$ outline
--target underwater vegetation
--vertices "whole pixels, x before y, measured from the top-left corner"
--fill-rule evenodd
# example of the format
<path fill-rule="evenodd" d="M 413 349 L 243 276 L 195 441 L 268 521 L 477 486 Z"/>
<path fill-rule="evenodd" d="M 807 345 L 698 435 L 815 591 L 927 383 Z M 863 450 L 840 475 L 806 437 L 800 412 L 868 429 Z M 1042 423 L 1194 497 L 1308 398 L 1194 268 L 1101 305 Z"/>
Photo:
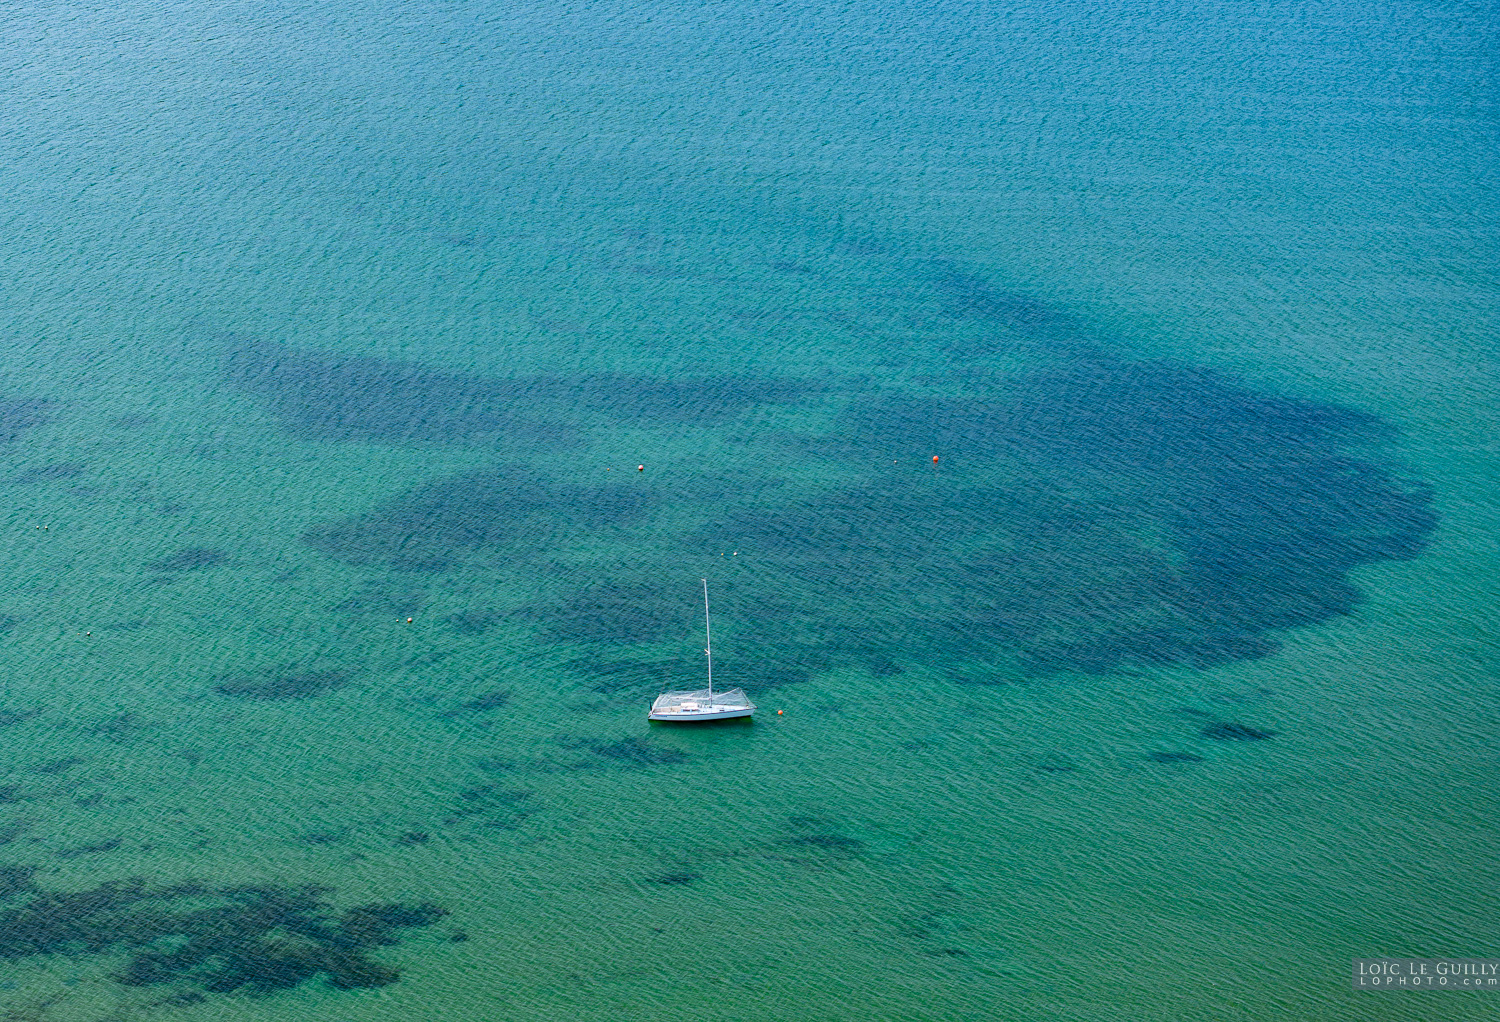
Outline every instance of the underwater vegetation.
<path fill-rule="evenodd" d="M 611 769 L 635 770 L 653 766 L 681 764 L 689 758 L 683 751 L 633 736 L 615 740 L 559 735 L 552 740 L 555 746 L 573 755 L 546 753 L 530 757 L 514 758 L 499 756 L 481 757 L 475 761 L 476 768 L 493 775 L 536 773 L 584 772 Z M 502 790 L 489 785 L 473 790 L 485 795 Z"/>
<path fill-rule="evenodd" d="M 336 828 L 309 831 L 298 835 L 298 839 L 301 843 L 314 847 L 343 843 L 349 837 L 349 828 L 345 827 Z"/>
<path fill-rule="evenodd" d="M 151 562 L 146 565 L 149 570 L 165 575 L 170 575 L 212 567 L 227 561 L 227 554 L 219 550 L 202 547 L 188 547 Z"/>
<path fill-rule="evenodd" d="M 400 930 L 431 925 L 447 913 L 433 904 L 368 904 L 337 912 L 325 899 L 329 889 L 252 886 L 212 888 L 194 884 L 153 888 L 140 879 L 104 883 L 84 891 L 50 891 L 35 886 L 30 869 L 15 867 L 0 872 L 0 900 L 24 899 L 21 904 L 0 909 L 0 960 L 49 954 L 83 957 L 112 952 L 129 956 L 112 978 L 124 986 L 174 985 L 186 992 L 228 993 L 239 990 L 261 994 L 292 988 L 322 974 L 338 990 L 382 986 L 398 981 L 400 971 L 368 956 L 370 949 L 397 944 Z"/>
<path fill-rule="evenodd" d="M 1051 305 L 1025 293 L 997 288 L 981 275 L 963 269 L 950 261 L 941 260 L 936 262 L 928 283 L 950 311 L 957 315 L 983 320 L 1009 329 L 1035 329 L 1058 324 L 1061 316 Z"/>
<path fill-rule="evenodd" d="M 528 804 L 533 792 L 522 789 L 508 788 L 493 784 L 485 784 L 459 792 L 457 807 L 442 819 L 443 825 L 452 826 L 470 818 L 482 818 L 485 826 L 495 829 L 508 830 L 517 828 L 533 811 Z M 404 844 L 419 844 L 427 842 L 427 835 L 421 832 L 412 832 L 399 841 Z"/>
<path fill-rule="evenodd" d="M 790 817 L 783 826 L 781 835 L 764 851 L 765 857 L 775 860 L 802 865 L 820 866 L 855 859 L 864 851 L 865 842 L 858 838 L 847 835 L 836 823 L 822 816 L 803 814 Z"/>
<path fill-rule="evenodd" d="M 127 430 L 139 430 L 154 424 L 158 421 L 157 416 L 149 413 L 130 413 L 109 418 L 109 425 L 116 429 Z"/>
<path fill-rule="evenodd" d="M 107 717 L 89 726 L 87 731 L 113 742 L 125 742 L 135 739 L 150 728 L 149 724 L 137 714 L 126 711 Z"/>
<path fill-rule="evenodd" d="M 1203 726 L 1200 731 L 1201 737 L 1221 741 L 1257 741 L 1266 740 L 1275 736 L 1275 731 L 1264 731 L 1238 722 L 1220 721 Z"/>
<path fill-rule="evenodd" d="M 1052 773 L 1070 773 L 1077 769 L 1073 758 L 1061 753 L 1053 752 L 1045 755 L 1036 762 L 1035 769 L 1041 772 Z"/>
<path fill-rule="evenodd" d="M 555 640 L 615 643 L 639 643 L 655 641 L 669 635 L 686 635 L 692 626 L 694 608 L 683 599 L 685 587 L 658 582 L 622 582 L 587 586 L 551 604 L 522 608 L 520 616 L 538 623 L 543 634 Z"/>
<path fill-rule="evenodd" d="M 660 378 L 605 374 L 505 378 L 477 376 L 432 369 L 418 364 L 314 351 L 300 351 L 253 339 L 229 338 L 223 350 L 223 372 L 230 384 L 258 398 L 289 427 L 320 439 L 392 442 L 458 442 L 493 436 L 555 448 L 577 436 L 576 420 L 580 411 L 643 425 L 718 422 L 754 406 L 794 402 L 811 388 L 800 381 L 740 375 L 700 378 Z"/>
<path fill-rule="evenodd" d="M 1417 556 L 1436 524 L 1430 490 L 1348 450 L 1383 436 L 1383 427 L 1370 415 L 1300 399 L 1265 395 L 1206 370 L 1163 364 L 1128 364 L 1098 357 L 1022 378 L 976 379 L 974 396 L 962 400 L 892 392 L 851 404 L 834 436 L 804 438 L 808 453 L 845 460 L 869 451 L 944 451 L 942 469 L 917 473 L 891 468 L 797 506 L 735 511 L 705 531 L 705 545 L 751 547 L 760 561 L 800 580 L 827 580 L 820 595 L 839 611 L 827 624 L 856 615 L 841 593 L 901 593 L 940 611 L 915 628 L 901 601 L 871 600 L 862 610 L 874 633 L 899 640 L 871 654 L 899 662 L 918 650 L 931 661 L 1013 656 L 1029 673 L 1102 672 L 1127 663 L 1207 666 L 1272 653 L 1278 630 L 1311 624 L 1351 611 L 1359 597 L 1347 576 L 1358 564 Z M 819 599 L 808 597 L 803 609 L 817 617 Z"/>
<path fill-rule="evenodd" d="M 214 686 L 214 691 L 222 695 L 258 701 L 311 698 L 342 687 L 350 678 L 350 672 L 340 669 L 308 670 L 292 668 L 267 669 L 256 675 L 243 675 L 226 678 Z"/>
<path fill-rule="evenodd" d="M 966 902 L 965 896 L 959 891 L 946 884 L 928 893 L 919 906 L 899 917 L 900 930 L 922 954 L 933 957 L 968 957 L 969 951 L 959 945 L 963 938 L 973 939 L 969 927 L 964 924 L 961 914 Z"/>
<path fill-rule="evenodd" d="M 511 696 L 509 690 L 495 689 L 471 698 L 458 706 L 442 712 L 438 715 L 440 719 L 452 719 L 464 716 L 502 708 L 509 703 Z"/>
<path fill-rule="evenodd" d="M 59 775 L 87 762 L 84 758 L 76 756 L 68 756 L 44 762 L 32 768 L 33 773 L 48 775 Z"/>
<path fill-rule="evenodd" d="M 5 728 L 17 725 L 40 715 L 42 711 L 34 707 L 22 710 L 0 709 L 0 728 Z"/>
<path fill-rule="evenodd" d="M 59 849 L 53 853 L 59 859 L 68 860 L 86 855 L 104 853 L 116 850 L 123 844 L 123 839 L 116 837 L 97 842 Z"/>
<path fill-rule="evenodd" d="M 687 755 L 680 750 L 656 745 L 638 737 L 631 736 L 610 742 L 594 739 L 559 738 L 556 743 L 568 750 L 585 750 L 605 760 L 631 767 L 643 767 L 659 765 L 678 764 L 686 761 Z"/>
<path fill-rule="evenodd" d="M 311 548 L 343 562 L 359 565 L 383 563 L 399 570 L 438 571 L 458 563 L 465 555 L 493 545 L 556 542 L 556 536 L 567 531 L 623 522 L 633 517 L 642 503 L 639 495 L 621 490 L 581 490 L 551 483 L 535 471 L 513 466 L 442 478 L 402 494 L 368 513 L 307 530 L 301 538 Z"/>
<path fill-rule="evenodd" d="M 17 485 L 28 485 L 42 482 L 63 480 L 77 477 L 86 471 L 87 466 L 77 463 L 57 463 L 26 470 L 14 479 L 13 483 Z"/>
<path fill-rule="evenodd" d="M 272 413 L 294 430 L 326 440 L 423 441 L 457 441 L 500 432 L 539 435 L 540 426 L 513 418 L 506 407 L 525 393 L 515 384 L 432 370 L 413 364 L 320 352 L 296 351 L 274 343 L 230 337 L 223 353 L 223 371 L 228 382 L 263 401 Z"/>
<path fill-rule="evenodd" d="M 44 400 L 8 399 L 0 399 L 0 443 L 11 443 L 26 432 L 44 423 L 52 403 Z"/>
<path fill-rule="evenodd" d="M 1047 348 L 1046 368 L 1001 374 L 986 366 L 982 349 L 949 358 L 943 393 L 846 381 L 817 392 L 842 410 L 822 433 L 780 435 L 729 470 L 678 477 L 669 495 L 613 477 L 588 486 L 560 482 L 532 466 L 513 464 L 432 480 L 357 515 L 307 528 L 302 542 L 343 563 L 435 573 L 485 556 L 539 578 L 550 555 L 576 539 L 609 531 L 646 540 L 665 514 L 691 523 L 679 544 L 689 550 L 746 551 L 758 570 L 714 582 L 738 662 L 757 665 L 741 683 L 761 692 L 846 662 L 888 678 L 915 662 L 947 664 L 953 681 L 975 683 L 1064 672 L 1103 673 L 1128 665 L 1208 667 L 1273 654 L 1281 632 L 1352 612 L 1361 596 L 1349 577 L 1359 565 L 1418 556 L 1437 525 L 1431 491 L 1377 456 L 1390 430 L 1373 415 L 1309 399 L 1271 394 L 1213 370 L 1164 361 L 1127 362 L 1081 337 L 1066 315 L 1029 296 L 1005 291 L 949 262 L 937 261 L 922 285 L 947 309 L 992 331 L 1001 347 L 1016 337 Z M 226 372 L 282 416 L 328 439 L 467 438 L 513 428 L 547 431 L 549 418 L 677 422 L 806 397 L 814 388 L 785 381 L 732 378 L 661 381 L 619 376 L 499 380 L 253 342 L 231 348 Z M 480 634 L 503 617 L 530 624 L 545 642 L 613 647 L 657 645 L 693 633 L 691 600 L 648 568 L 594 565 L 585 585 L 550 585 L 521 609 L 452 614 L 446 622 L 461 634 Z M 632 664 L 614 653 L 610 670 L 587 670 L 598 692 L 641 691 L 681 670 L 660 660 Z M 811 469 L 804 479 L 840 479 L 833 485 L 783 479 L 779 467 L 790 453 Z M 913 469 L 913 452 L 942 452 L 942 465 Z"/>

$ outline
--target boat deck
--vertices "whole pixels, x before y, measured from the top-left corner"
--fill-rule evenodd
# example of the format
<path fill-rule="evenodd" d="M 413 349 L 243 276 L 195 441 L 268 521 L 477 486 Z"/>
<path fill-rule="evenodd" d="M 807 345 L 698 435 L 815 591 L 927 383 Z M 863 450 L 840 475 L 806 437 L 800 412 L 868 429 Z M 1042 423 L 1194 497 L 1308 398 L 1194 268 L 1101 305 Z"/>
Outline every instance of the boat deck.
<path fill-rule="evenodd" d="M 749 700 L 742 689 L 711 692 L 706 688 L 701 690 L 668 692 L 659 696 L 653 703 L 648 717 L 653 720 L 682 721 L 728 719 L 736 717 L 750 716 L 756 708 Z"/>

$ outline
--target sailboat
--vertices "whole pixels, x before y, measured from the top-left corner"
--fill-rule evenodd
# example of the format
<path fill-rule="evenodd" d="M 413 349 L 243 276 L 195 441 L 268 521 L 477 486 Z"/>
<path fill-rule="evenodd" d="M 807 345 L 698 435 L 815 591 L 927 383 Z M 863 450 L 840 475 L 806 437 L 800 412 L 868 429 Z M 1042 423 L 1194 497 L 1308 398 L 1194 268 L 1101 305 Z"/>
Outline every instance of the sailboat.
<path fill-rule="evenodd" d="M 703 580 L 707 666 L 707 688 L 693 691 L 670 691 L 659 695 L 653 703 L 648 716 L 649 720 L 681 723 L 714 721 L 751 716 L 756 708 L 749 700 L 741 688 L 715 692 L 712 679 L 712 661 L 707 579 Z"/>

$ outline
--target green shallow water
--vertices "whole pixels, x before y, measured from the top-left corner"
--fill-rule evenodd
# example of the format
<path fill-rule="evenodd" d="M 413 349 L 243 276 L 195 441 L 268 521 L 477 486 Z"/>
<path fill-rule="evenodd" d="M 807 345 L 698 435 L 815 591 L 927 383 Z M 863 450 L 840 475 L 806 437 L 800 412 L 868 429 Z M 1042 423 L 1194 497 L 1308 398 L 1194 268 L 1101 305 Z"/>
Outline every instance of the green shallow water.
<path fill-rule="evenodd" d="M 7 286 L 0 294 L 0 676 L 0 1010 L 13 1019 L 1471 1019 L 1490 1009 L 1478 994 L 1353 994 L 1347 976 L 1355 956 L 1491 956 L 1496 942 L 1496 487 L 1495 16 L 1487 9 L 1150 7 L 745 6 L 179 5 L 33 6 L 6 13 L 0 209 Z M 644 721 L 653 694 L 700 677 L 699 578 L 713 587 L 718 677 L 761 704 L 754 724 L 675 730 Z"/>

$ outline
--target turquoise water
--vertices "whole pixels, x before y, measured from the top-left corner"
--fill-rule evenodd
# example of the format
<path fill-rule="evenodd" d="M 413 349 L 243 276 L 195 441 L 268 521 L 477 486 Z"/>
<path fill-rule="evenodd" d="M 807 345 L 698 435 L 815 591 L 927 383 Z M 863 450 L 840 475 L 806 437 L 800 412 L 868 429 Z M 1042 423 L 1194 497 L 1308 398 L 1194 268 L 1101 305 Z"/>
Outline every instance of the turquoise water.
<path fill-rule="evenodd" d="M 1471 1019 L 1495 1010 L 1483 994 L 1353 994 L 1352 957 L 1494 954 L 1497 940 L 1497 420 L 1496 16 L 1490 6 L 854 4 L 833 5 L 34 4 L 2 14 L 0 436 L 6 448 L 0 601 L 0 1017 L 8 1019 Z M 646 724 L 651 696 L 700 677 L 699 578 L 715 597 L 716 675 L 760 702 L 755 723 L 685 731 Z"/>

